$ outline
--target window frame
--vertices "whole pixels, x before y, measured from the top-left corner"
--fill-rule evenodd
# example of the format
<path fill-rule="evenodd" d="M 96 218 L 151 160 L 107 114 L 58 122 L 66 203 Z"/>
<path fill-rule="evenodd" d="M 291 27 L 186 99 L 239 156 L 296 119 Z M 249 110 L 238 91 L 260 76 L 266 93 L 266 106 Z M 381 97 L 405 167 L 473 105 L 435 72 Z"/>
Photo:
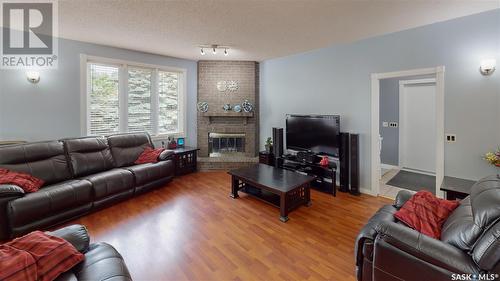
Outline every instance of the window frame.
<path fill-rule="evenodd" d="M 164 139 L 169 136 L 178 137 L 184 137 L 186 130 L 187 107 L 186 103 L 187 95 L 187 70 L 183 68 L 148 64 L 138 62 L 87 55 L 82 53 L 80 56 L 80 106 L 81 132 L 82 136 L 90 136 L 90 97 L 89 99 L 91 84 L 89 63 L 113 66 L 118 67 L 119 71 L 118 79 L 119 81 L 118 89 L 119 93 L 119 129 L 120 133 L 128 133 L 128 68 L 131 67 L 152 69 L 151 106 L 152 129 L 151 136 L 153 140 L 158 139 Z M 159 114 L 159 93 L 158 80 L 160 71 L 179 73 L 178 84 L 178 108 L 179 112 L 178 121 L 178 132 L 166 133 L 158 134 Z"/>

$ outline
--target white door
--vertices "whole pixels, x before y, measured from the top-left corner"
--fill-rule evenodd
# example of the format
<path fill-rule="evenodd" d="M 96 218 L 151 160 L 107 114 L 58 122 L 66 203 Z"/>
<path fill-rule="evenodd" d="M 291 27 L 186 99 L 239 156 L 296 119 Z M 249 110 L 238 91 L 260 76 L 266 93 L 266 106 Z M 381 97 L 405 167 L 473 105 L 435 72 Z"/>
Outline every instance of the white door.
<path fill-rule="evenodd" d="M 435 83 L 419 83 L 427 80 L 416 80 L 414 81 L 402 81 L 400 88 L 400 142 L 400 165 L 404 168 L 431 173 L 435 173 L 436 169 L 436 90 Z"/>

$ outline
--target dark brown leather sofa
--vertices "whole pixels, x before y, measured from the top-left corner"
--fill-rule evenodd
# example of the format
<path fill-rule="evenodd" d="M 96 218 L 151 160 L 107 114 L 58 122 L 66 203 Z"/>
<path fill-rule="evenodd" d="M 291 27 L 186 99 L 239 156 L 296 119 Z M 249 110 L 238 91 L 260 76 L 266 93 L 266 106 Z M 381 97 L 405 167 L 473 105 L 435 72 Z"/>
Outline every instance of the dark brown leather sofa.
<path fill-rule="evenodd" d="M 90 244 L 90 239 L 87 231 L 85 227 L 81 225 L 72 225 L 52 232 L 47 232 L 51 235 L 59 237 L 64 239 L 70 243 L 80 252 L 85 255 L 85 260 L 80 263 L 68 271 L 60 275 L 55 281 L 73 281 L 78 280 L 107 281 L 131 281 L 132 279 L 127 267 L 122 257 L 113 246 L 103 242 Z"/>
<path fill-rule="evenodd" d="M 149 164 L 133 165 L 134 162 L 146 146 L 153 147 L 150 137 L 147 133 L 135 133 L 131 134 L 121 134 L 104 137 L 92 137 L 78 138 L 4 146 L 0 147 L 0 167 L 31 174 L 46 181 L 44 185 L 38 192 L 25 194 L 19 187 L 12 185 L 0 185 L 0 241 L 38 229 L 48 228 L 75 218 L 130 197 L 153 188 L 162 186 L 169 182 L 174 176 L 174 164 L 167 154 L 161 154 L 165 159 L 157 163 Z"/>
<path fill-rule="evenodd" d="M 495 175 L 478 181 L 472 188 L 470 196 L 466 197 L 454 211 L 443 225 L 441 239 L 437 240 L 422 234 L 404 225 L 396 220 L 393 215 L 412 195 L 408 191 L 403 191 L 398 194 L 394 205 L 387 205 L 380 209 L 369 221 L 359 234 L 355 246 L 357 280 L 390 281 L 396 280 L 417 281 L 426 280 L 430 281 L 439 280 L 479 280 L 466 278 L 472 278 L 471 274 L 484 274 L 481 280 L 497 280 L 494 274 L 500 274 L 500 180 Z"/>

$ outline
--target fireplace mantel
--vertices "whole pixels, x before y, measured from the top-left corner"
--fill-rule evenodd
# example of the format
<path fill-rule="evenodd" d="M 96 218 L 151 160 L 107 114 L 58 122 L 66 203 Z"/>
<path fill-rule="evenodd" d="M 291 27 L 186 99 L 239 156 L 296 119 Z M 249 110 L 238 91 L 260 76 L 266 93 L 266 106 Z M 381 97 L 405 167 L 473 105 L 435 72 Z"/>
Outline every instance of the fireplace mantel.
<path fill-rule="evenodd" d="M 209 123 L 212 123 L 212 118 L 215 117 L 223 117 L 240 118 L 244 118 L 243 120 L 243 124 L 247 125 L 248 121 L 248 118 L 252 118 L 255 114 L 252 112 L 238 112 L 230 111 L 228 112 L 207 112 L 201 113 L 201 116 L 210 118 L 209 119 Z"/>

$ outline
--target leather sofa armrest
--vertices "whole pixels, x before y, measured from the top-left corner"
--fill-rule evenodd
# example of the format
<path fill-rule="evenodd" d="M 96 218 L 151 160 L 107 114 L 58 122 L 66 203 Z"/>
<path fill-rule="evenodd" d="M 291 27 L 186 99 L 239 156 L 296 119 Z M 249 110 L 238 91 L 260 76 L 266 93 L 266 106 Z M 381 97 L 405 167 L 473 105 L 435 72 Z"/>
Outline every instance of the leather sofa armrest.
<path fill-rule="evenodd" d="M 406 190 L 400 190 L 397 195 L 393 206 L 397 208 L 398 210 L 412 197 L 414 193 L 411 192 Z"/>
<path fill-rule="evenodd" d="M 384 222 L 377 226 L 378 235 L 374 245 L 377 249 L 378 240 L 382 240 L 387 243 L 393 246 L 399 250 L 427 263 L 446 270 L 457 273 L 480 273 L 479 269 L 470 256 L 465 252 L 449 244 L 422 234 L 415 230 L 403 225 L 392 222 Z"/>
<path fill-rule="evenodd" d="M 20 197 L 24 196 L 24 190 L 20 187 L 16 185 L 8 184 L 0 184 L 0 197 Z"/>
<path fill-rule="evenodd" d="M 395 220 L 393 214 L 397 211 L 394 207 L 390 205 L 386 205 L 381 208 L 373 215 L 365 226 L 361 230 L 357 237 L 355 245 L 356 265 L 359 266 L 361 265 L 366 254 L 372 255 L 369 253 L 363 253 L 365 243 L 373 244 L 377 235 L 377 229 L 378 225 L 384 222 L 394 222 Z M 371 261 L 371 257 L 366 257 L 369 258 Z"/>
<path fill-rule="evenodd" d="M 7 213 L 8 203 L 13 200 L 24 196 L 25 193 L 23 189 L 16 185 L 8 184 L 0 184 L 0 241 L 9 239 L 11 235 L 11 231 L 9 225 L 9 221 Z"/>
<path fill-rule="evenodd" d="M 90 239 L 87 229 L 82 225 L 71 225 L 51 232 L 47 232 L 47 234 L 61 238 L 67 241 L 75 247 L 79 252 L 84 253 L 89 249 Z"/>
<path fill-rule="evenodd" d="M 160 161 L 164 161 L 172 159 L 174 155 L 175 154 L 173 150 L 165 150 L 158 156 L 158 160 Z"/>

